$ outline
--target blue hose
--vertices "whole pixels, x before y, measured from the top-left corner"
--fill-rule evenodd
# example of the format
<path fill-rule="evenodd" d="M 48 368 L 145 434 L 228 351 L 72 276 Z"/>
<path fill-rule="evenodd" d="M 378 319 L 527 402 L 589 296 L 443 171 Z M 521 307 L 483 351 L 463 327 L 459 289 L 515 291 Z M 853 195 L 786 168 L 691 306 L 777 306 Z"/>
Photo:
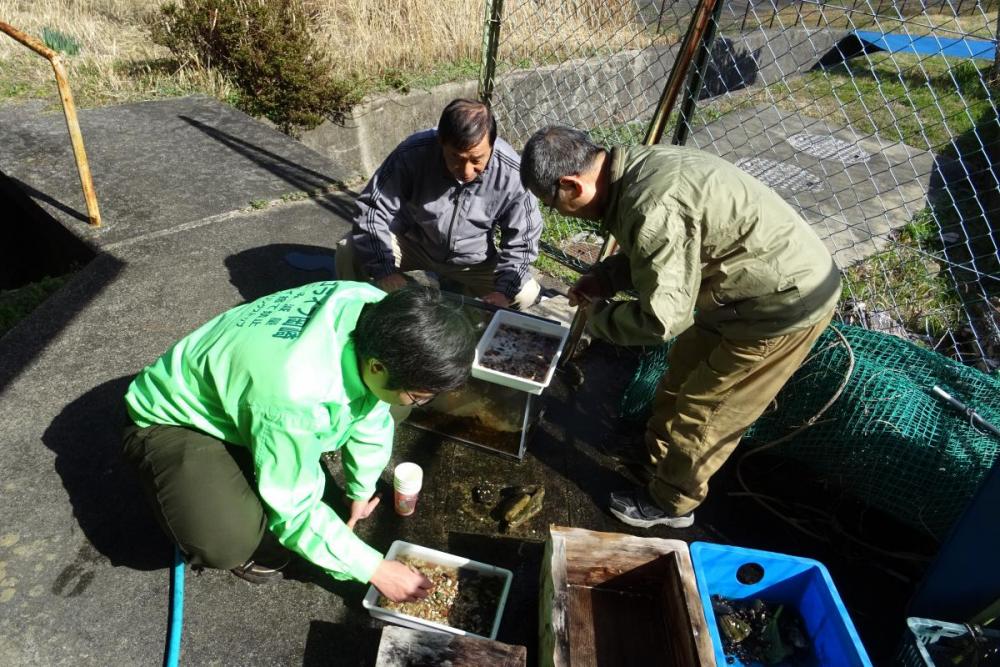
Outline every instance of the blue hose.
<path fill-rule="evenodd" d="M 167 650 L 164 661 L 165 667 L 176 667 L 179 663 L 183 622 L 183 610 L 185 561 L 179 548 L 175 546 L 175 555 L 171 581 L 171 602 L 168 625 L 168 639 Z"/>

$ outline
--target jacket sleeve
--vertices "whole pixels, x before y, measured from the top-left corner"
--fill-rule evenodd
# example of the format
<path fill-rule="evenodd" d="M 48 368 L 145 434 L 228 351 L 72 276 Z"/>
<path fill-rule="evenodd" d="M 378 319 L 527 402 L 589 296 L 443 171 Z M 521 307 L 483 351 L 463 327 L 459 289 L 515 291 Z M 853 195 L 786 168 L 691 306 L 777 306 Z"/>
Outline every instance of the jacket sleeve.
<path fill-rule="evenodd" d="M 522 190 L 503 212 L 498 220 L 501 235 L 497 266 L 495 272 L 495 289 L 511 300 L 515 297 L 530 274 L 530 266 L 537 259 L 539 252 L 539 241 L 542 229 L 542 220 L 536 198 L 530 193 Z"/>
<path fill-rule="evenodd" d="M 346 526 L 345 522 L 322 500 L 325 484 L 325 474 L 318 456 L 313 460 L 302 453 L 315 450 L 314 435 L 310 429 L 284 421 L 272 420 L 262 415 L 254 415 L 251 425 L 251 445 L 259 493 L 267 509 L 268 527 L 284 546 L 300 554 L 338 579 L 355 579 L 362 582 L 368 582 L 383 558 L 379 552 L 366 544 Z"/>
<path fill-rule="evenodd" d="M 378 280 L 396 271 L 395 261 L 392 250 L 392 236 L 390 225 L 405 202 L 411 188 L 411 179 L 406 162 L 396 149 L 382 164 L 356 201 L 358 210 L 354 220 L 351 239 L 358 260 L 371 278 Z"/>
<path fill-rule="evenodd" d="M 640 296 L 636 301 L 610 301 L 596 307 L 589 326 L 596 336 L 621 345 L 653 345 L 670 339 L 693 324 L 693 314 L 701 279 L 700 248 L 700 235 L 697 225 L 685 225 L 682 215 L 662 205 L 643 214 L 637 221 L 639 228 L 635 246 L 628 256 L 633 286 Z"/>
<path fill-rule="evenodd" d="M 371 498 L 375 492 L 377 482 L 391 457 L 394 426 L 387 404 L 381 404 L 364 419 L 353 427 L 349 438 L 342 448 L 342 464 L 345 478 L 346 496 L 353 500 L 365 500 Z"/>

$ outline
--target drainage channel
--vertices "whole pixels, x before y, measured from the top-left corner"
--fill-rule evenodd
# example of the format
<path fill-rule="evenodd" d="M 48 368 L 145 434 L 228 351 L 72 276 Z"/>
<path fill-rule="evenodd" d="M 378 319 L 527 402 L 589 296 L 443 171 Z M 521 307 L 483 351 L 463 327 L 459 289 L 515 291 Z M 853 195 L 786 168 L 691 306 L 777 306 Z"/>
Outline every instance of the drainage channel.
<path fill-rule="evenodd" d="M 3 223 L 4 242 L 0 244 L 0 290 L 13 290 L 47 278 L 63 276 L 88 263 L 95 255 L 94 251 L 49 215 L 27 195 L 24 185 L 0 171 L 0 219 Z"/>

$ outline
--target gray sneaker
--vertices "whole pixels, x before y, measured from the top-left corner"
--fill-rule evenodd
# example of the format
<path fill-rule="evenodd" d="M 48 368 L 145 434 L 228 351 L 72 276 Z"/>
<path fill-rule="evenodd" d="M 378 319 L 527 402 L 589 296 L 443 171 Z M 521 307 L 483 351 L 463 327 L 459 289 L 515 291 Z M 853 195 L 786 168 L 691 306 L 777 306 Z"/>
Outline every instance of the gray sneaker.
<path fill-rule="evenodd" d="M 609 511 L 621 521 L 632 526 L 646 528 L 658 525 L 662 525 L 672 528 L 686 528 L 692 526 L 695 518 L 693 512 L 677 517 L 672 516 L 658 506 L 644 487 L 638 487 L 630 490 L 610 493 Z"/>

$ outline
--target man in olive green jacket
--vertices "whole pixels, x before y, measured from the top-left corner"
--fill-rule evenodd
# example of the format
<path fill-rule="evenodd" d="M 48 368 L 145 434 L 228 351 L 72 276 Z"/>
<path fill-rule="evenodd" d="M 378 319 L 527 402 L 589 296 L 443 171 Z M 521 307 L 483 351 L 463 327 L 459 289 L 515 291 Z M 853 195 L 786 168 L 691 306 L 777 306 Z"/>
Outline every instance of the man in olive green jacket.
<path fill-rule="evenodd" d="M 831 318 L 840 293 L 840 275 L 828 251 L 806 222 L 771 189 L 723 159 L 694 149 L 672 146 L 615 148 L 610 152 L 592 143 L 584 132 L 557 126 L 540 129 L 528 142 L 522 154 L 521 180 L 542 202 L 565 215 L 597 221 L 618 241 L 621 251 L 591 268 L 569 292 L 571 305 L 589 305 L 589 325 L 593 335 L 621 345 L 653 345 L 676 338 L 646 426 L 646 454 L 655 471 L 648 486 L 610 495 L 611 512 L 628 525 L 686 527 L 693 523 L 693 511 L 707 496 L 709 479 L 732 453 L 746 429 L 758 418 L 801 363 Z M 635 290 L 639 300 L 608 301 L 621 290 Z"/>

